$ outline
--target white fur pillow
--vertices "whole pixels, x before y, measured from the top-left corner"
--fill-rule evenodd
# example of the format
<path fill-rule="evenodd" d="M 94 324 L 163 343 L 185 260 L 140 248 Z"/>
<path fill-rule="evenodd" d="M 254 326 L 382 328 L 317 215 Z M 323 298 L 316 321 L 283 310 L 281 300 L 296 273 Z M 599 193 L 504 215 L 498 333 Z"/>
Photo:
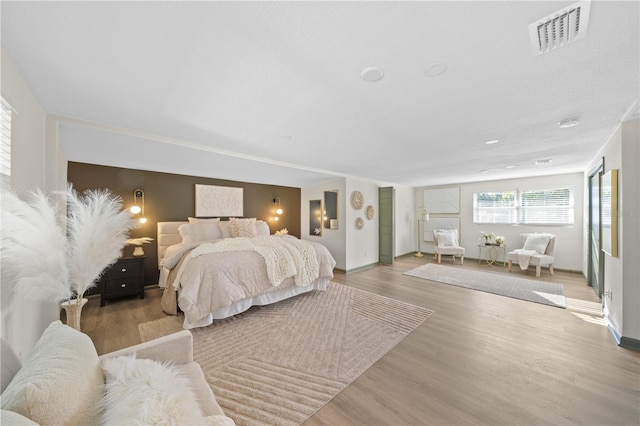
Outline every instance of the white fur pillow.
<path fill-rule="evenodd" d="M 98 356 L 92 341 L 87 335 L 63 324 L 59 320 L 51 323 L 39 339 L 27 360 L 4 391 L 1 398 L 2 409 L 16 412 L 41 425 L 86 424 L 97 424 L 99 417 L 98 406 L 103 394 L 103 377 Z"/>
<path fill-rule="evenodd" d="M 103 360 L 102 366 L 106 379 L 106 390 L 102 405 L 104 412 L 101 423 L 105 425 L 143 424 L 184 425 L 205 423 L 201 410 L 188 379 L 178 372 L 177 368 L 170 365 L 147 359 L 137 359 L 133 356 L 125 356 Z"/>
<path fill-rule="evenodd" d="M 235 218 L 230 219 L 231 236 L 235 238 L 238 237 L 253 237 L 257 236 L 256 225 L 256 218 L 239 219 Z"/>
<path fill-rule="evenodd" d="M 538 253 L 543 254 L 546 250 L 551 237 L 546 234 L 529 234 L 524 244 L 523 249 L 526 250 L 533 250 Z"/>
<path fill-rule="evenodd" d="M 218 218 L 215 222 L 203 223 L 192 223 L 180 225 L 178 230 L 185 244 L 194 242 L 212 240 L 222 238 L 222 233 L 218 224 L 219 220 Z"/>
<path fill-rule="evenodd" d="M 438 231 L 437 233 L 438 245 L 442 247 L 457 247 L 459 244 L 457 240 L 455 232 L 449 231 Z"/>

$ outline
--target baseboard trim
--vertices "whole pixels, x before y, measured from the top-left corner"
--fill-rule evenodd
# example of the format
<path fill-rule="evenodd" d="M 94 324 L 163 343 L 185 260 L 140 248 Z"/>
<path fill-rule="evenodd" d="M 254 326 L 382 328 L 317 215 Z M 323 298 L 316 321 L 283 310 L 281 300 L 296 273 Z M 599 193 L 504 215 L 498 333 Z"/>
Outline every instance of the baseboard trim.
<path fill-rule="evenodd" d="M 633 350 L 638 351 L 640 351 L 640 340 L 635 339 L 623 336 L 622 335 L 619 345 L 622 347 Z"/>
<path fill-rule="evenodd" d="M 345 274 L 348 274 L 357 272 L 372 268 L 380 264 L 378 262 L 374 262 L 376 263 L 373 263 L 361 266 L 344 271 Z"/>
<path fill-rule="evenodd" d="M 616 328 L 613 323 L 610 319 L 608 311 L 605 304 L 603 307 L 602 314 L 608 329 L 610 333 L 614 339 L 617 345 L 621 345 L 621 335 Z"/>

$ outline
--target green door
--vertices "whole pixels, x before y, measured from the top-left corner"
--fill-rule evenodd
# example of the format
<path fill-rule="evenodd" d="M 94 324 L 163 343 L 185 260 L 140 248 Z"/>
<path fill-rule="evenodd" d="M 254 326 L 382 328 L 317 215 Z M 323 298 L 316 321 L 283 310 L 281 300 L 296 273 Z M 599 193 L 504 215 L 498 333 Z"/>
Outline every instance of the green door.
<path fill-rule="evenodd" d="M 392 265 L 395 257 L 394 214 L 394 196 L 395 192 L 393 187 L 379 188 L 379 263 L 384 264 Z"/>

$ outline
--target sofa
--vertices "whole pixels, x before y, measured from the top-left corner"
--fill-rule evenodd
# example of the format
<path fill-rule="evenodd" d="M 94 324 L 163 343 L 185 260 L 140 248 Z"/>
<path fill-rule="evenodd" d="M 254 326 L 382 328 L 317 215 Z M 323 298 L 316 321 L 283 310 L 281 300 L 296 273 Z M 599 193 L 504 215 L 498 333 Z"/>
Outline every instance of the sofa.
<path fill-rule="evenodd" d="M 185 330 L 104 355 L 98 356 L 91 339 L 86 335 L 55 320 L 44 332 L 22 365 L 8 344 L 2 340 L 1 405 L 0 424 L 5 425 L 34 425 L 153 424 L 195 424 L 227 426 L 234 425 L 234 421 L 225 416 L 205 378 L 199 364 L 193 361 L 193 342 L 191 332 Z"/>

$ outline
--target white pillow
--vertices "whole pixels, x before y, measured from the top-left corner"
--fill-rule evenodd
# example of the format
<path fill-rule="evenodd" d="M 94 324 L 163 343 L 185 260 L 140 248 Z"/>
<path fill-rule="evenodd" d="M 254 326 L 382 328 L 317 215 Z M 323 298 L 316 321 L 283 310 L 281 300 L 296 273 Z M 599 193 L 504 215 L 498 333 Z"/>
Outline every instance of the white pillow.
<path fill-rule="evenodd" d="M 222 238 L 222 233 L 219 224 L 216 222 L 211 222 L 209 223 L 192 223 L 180 225 L 178 230 L 185 244 L 194 242 L 212 240 Z"/>
<path fill-rule="evenodd" d="M 98 356 L 92 341 L 87 335 L 63 324 L 59 320 L 51 323 L 43 333 L 26 361 L 2 394 L 1 401 L 3 410 L 13 411 L 39 424 L 48 425 L 79 424 L 97 424 L 99 419 L 98 407 L 103 395 L 103 377 Z"/>
<path fill-rule="evenodd" d="M 258 235 L 262 235 L 266 236 L 270 235 L 270 230 L 269 226 L 265 221 L 259 220 L 260 221 L 256 221 L 255 225 L 256 229 L 256 234 Z"/>
<path fill-rule="evenodd" d="M 189 424 L 202 424 L 203 415 L 189 381 L 174 366 L 147 359 L 137 359 L 133 356 L 125 356 L 103 360 L 102 365 L 106 380 L 106 391 L 101 406 L 105 409 L 101 423 L 105 425 L 146 424 L 184 425 Z"/>
<path fill-rule="evenodd" d="M 230 221 L 222 221 L 219 223 L 220 231 L 221 229 L 222 238 L 231 238 L 232 236 L 230 225 Z"/>
<path fill-rule="evenodd" d="M 455 232 L 439 231 L 437 233 L 438 245 L 444 247 L 456 247 L 459 245 L 456 237 Z"/>
<path fill-rule="evenodd" d="M 238 237 L 253 237 L 257 236 L 256 225 L 256 218 L 239 219 L 235 218 L 230 219 L 231 236 L 235 238 Z"/>
<path fill-rule="evenodd" d="M 220 218 L 204 218 L 188 217 L 189 224 L 190 223 L 216 223 L 220 222 Z"/>
<path fill-rule="evenodd" d="M 538 253 L 543 254 L 546 250 L 551 237 L 546 234 L 529 234 L 524 244 L 523 249 L 526 250 L 533 250 Z"/>

